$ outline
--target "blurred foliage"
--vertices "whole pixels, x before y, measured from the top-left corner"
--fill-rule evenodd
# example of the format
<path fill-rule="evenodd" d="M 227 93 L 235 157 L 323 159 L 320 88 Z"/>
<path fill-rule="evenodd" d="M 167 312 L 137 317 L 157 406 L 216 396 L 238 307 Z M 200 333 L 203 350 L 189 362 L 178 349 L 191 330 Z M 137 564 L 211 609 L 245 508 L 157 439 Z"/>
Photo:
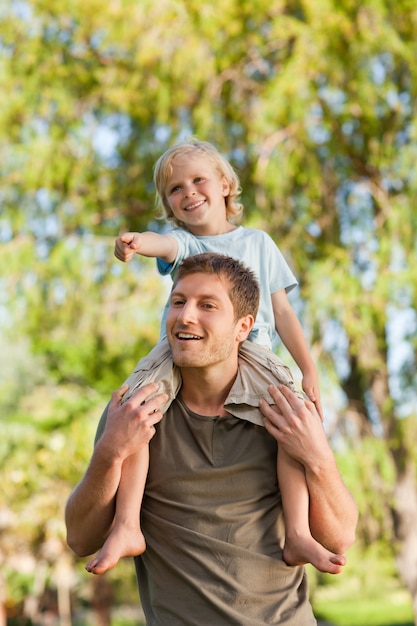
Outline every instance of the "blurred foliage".
<path fill-rule="evenodd" d="M 215 143 L 241 174 L 246 225 L 266 229 L 278 243 L 300 280 L 299 300 L 294 301 L 319 364 L 329 433 L 336 448 L 343 450 L 340 463 L 361 508 L 359 541 L 366 549 L 380 541 L 394 554 L 408 590 L 417 589 L 417 566 L 405 558 L 413 553 L 417 511 L 415 406 L 417 335 L 416 211 L 417 101 L 417 9 L 413 0 L 333 0 L 223 1 L 221 9 L 205 0 L 163 0 L 159 2 L 128 0 L 4 0 L 0 7 L 0 87 L 4 96 L 0 110 L 0 310 L 2 361 L 0 372 L 0 407 L 2 415 L 0 517 L 0 599 L 4 597 L 9 610 L 39 624 L 46 605 L 45 589 L 52 591 L 64 626 L 69 590 L 85 604 L 81 589 L 89 589 L 66 549 L 62 515 L 66 498 L 88 463 L 96 422 L 112 390 L 120 386 L 135 364 L 157 341 L 159 320 L 168 285 L 158 277 L 153 262 L 136 259 L 127 268 L 113 259 L 113 240 L 120 231 L 165 228 L 154 213 L 152 167 L 160 153 L 177 140 L 192 135 Z M 111 579 L 117 594 L 124 571 L 116 569 Z"/>

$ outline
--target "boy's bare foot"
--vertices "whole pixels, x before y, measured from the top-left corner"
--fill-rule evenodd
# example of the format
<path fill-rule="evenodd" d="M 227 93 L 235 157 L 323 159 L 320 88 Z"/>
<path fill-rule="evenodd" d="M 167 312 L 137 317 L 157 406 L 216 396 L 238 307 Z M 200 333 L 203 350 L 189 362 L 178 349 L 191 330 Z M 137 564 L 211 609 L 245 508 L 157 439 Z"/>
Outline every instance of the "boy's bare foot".
<path fill-rule="evenodd" d="M 137 556 L 143 553 L 147 547 L 143 533 L 137 528 L 133 530 L 124 525 L 120 524 L 114 527 L 111 533 L 96 556 L 89 561 L 86 566 L 87 571 L 94 574 L 102 574 L 111 569 L 115 566 L 121 557 L 132 556 Z"/>
<path fill-rule="evenodd" d="M 318 570 L 325 573 L 336 574 L 340 573 L 346 563 L 346 556 L 333 553 L 325 548 L 311 537 L 299 536 L 290 540 L 287 536 L 283 552 L 283 558 L 286 564 L 292 566 L 310 563 Z"/>

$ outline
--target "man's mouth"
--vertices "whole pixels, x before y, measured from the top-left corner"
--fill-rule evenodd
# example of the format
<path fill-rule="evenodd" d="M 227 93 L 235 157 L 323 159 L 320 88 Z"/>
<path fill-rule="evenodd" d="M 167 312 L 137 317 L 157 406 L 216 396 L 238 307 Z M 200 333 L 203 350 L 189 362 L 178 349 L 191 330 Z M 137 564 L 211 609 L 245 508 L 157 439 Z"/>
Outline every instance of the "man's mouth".
<path fill-rule="evenodd" d="M 185 340 L 199 340 L 203 338 L 201 337 L 193 334 L 181 332 L 178 332 L 176 335 L 178 339 Z"/>

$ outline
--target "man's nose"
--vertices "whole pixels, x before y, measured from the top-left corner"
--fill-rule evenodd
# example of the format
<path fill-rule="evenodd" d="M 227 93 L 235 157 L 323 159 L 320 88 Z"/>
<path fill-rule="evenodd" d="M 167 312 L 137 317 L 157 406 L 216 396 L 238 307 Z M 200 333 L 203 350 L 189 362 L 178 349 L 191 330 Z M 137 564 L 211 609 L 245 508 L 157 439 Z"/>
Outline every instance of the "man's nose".
<path fill-rule="evenodd" d="M 197 310 L 195 304 L 191 302 L 186 302 L 183 306 L 179 312 L 178 316 L 178 320 L 185 324 L 191 323 L 195 323 L 197 318 L 196 313 L 197 315 Z"/>

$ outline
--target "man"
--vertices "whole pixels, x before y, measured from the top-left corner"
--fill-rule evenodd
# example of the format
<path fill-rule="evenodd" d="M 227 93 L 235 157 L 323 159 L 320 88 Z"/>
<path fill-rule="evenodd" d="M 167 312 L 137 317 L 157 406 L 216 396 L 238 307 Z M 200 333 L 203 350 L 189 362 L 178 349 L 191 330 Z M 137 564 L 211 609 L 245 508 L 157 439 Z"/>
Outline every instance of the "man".
<path fill-rule="evenodd" d="M 269 388 L 269 402 L 261 401 L 266 427 L 245 383 L 245 365 L 238 362 L 239 345 L 250 333 L 258 307 L 259 289 L 252 273 L 235 259 L 208 253 L 184 260 L 172 288 L 166 331 L 175 363 L 180 369 L 182 381 L 181 391 L 163 418 L 158 409 L 167 401 L 164 393 L 148 399 L 156 391 L 154 384 L 142 389 L 122 406 L 121 401 L 126 386 L 113 393 L 106 420 L 101 421 L 98 440 L 87 472 L 68 500 L 66 515 L 69 544 L 79 556 L 94 553 L 108 536 L 112 525 L 121 467 L 125 458 L 150 441 L 150 464 L 142 510 L 142 527 L 148 549 L 135 561 L 142 603 L 148 624 L 162 626 L 259 626 L 263 624 L 306 626 L 316 624 L 308 599 L 307 582 L 303 566 L 287 567 L 282 558 L 284 532 L 281 500 L 276 475 L 277 441 L 304 470 L 310 496 L 309 521 L 313 537 L 336 554 L 343 554 L 353 542 L 357 518 L 356 505 L 343 483 L 314 405 L 305 403 L 286 388 Z"/>

